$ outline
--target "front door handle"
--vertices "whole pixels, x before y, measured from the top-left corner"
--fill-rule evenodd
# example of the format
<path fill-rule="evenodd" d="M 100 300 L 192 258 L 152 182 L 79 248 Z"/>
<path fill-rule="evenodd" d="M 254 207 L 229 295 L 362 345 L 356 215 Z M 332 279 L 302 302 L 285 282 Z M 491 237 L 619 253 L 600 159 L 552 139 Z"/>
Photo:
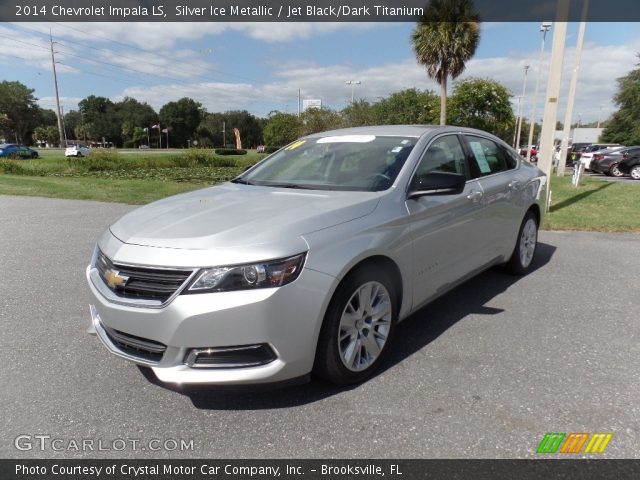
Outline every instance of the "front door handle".
<path fill-rule="evenodd" d="M 472 200 L 470 201 L 476 202 L 480 200 L 482 198 L 483 194 L 481 191 L 472 190 L 470 194 L 467 195 L 467 199 Z"/>
<path fill-rule="evenodd" d="M 513 181 L 511 181 L 508 185 L 508 187 L 515 190 L 519 188 L 521 184 L 519 181 L 515 180 Z"/>

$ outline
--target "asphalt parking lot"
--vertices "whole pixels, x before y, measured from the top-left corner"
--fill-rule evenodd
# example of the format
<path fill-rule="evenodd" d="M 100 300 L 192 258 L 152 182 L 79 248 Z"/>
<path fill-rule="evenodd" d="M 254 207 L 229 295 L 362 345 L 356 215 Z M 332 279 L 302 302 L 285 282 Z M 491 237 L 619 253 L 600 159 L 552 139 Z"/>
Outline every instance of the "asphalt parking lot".
<path fill-rule="evenodd" d="M 112 221 L 132 208 L 124 205 L 24 197 L 0 196 L 0 412 L 0 458 L 118 458 L 122 457 L 275 458 L 530 458 L 546 432 L 613 432 L 605 457 L 640 457 L 640 335 L 638 283 L 640 268 L 640 235 L 563 232 L 541 232 L 535 272 L 521 279 L 492 270 L 480 275 L 412 316 L 400 326 L 389 359 L 381 373 L 362 385 L 340 389 L 320 381 L 274 391 L 233 392 L 210 388 L 182 390 L 157 384 L 151 375 L 108 353 L 94 336 L 87 336 L 88 302 L 84 273 L 96 238 Z M 14 440 L 20 435 L 49 435 L 62 450 L 42 449 L 36 441 L 31 449 L 17 450 Z M 193 441 L 191 451 L 145 449 L 152 439 Z M 95 440 L 111 450 L 76 451 L 68 446 L 83 439 Z M 119 438 L 128 444 L 122 452 L 113 450 Z M 138 451 L 133 449 L 131 440 L 137 440 Z"/>

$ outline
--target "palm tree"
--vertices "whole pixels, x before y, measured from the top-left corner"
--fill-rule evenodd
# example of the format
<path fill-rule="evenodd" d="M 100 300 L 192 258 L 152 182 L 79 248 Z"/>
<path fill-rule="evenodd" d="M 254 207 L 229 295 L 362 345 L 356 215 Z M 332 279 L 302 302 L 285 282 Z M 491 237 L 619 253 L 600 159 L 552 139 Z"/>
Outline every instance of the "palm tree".
<path fill-rule="evenodd" d="M 446 125 L 447 82 L 449 75 L 455 80 L 465 69 L 465 64 L 474 54 L 479 41 L 479 15 L 473 11 L 472 0 L 431 0 L 430 4 L 426 7 L 411 36 L 413 46 L 418 63 L 426 66 L 428 75 L 437 81 L 441 88 L 441 101 L 440 124 Z"/>

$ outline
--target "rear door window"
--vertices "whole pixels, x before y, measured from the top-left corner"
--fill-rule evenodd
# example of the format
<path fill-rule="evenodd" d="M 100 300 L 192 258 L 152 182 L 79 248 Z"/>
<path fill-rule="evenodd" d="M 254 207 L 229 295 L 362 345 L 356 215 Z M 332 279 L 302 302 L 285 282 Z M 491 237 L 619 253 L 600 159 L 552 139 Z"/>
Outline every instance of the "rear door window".
<path fill-rule="evenodd" d="M 486 176 L 506 171 L 516 167 L 518 160 L 513 156 L 509 155 L 508 151 L 492 140 L 480 137 L 464 135 L 476 164 L 480 176 Z"/>

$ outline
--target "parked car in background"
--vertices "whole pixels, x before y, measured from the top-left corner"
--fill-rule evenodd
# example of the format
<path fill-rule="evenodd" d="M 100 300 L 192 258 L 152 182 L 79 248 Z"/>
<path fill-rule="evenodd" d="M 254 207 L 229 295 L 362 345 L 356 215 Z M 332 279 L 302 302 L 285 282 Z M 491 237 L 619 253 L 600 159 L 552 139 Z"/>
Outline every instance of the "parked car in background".
<path fill-rule="evenodd" d="M 150 149 L 150 146 L 145 144 L 142 144 L 141 146 L 140 144 L 138 148 L 142 150 L 143 149 Z"/>
<path fill-rule="evenodd" d="M 612 145 L 600 144 L 594 144 L 585 148 L 580 157 L 579 160 L 584 166 L 585 170 L 590 170 L 590 164 L 594 154 L 599 154 L 610 153 L 625 148 L 624 146 L 611 144 Z"/>
<path fill-rule="evenodd" d="M 533 145 L 529 148 L 531 152 L 530 157 L 533 162 L 537 161 L 538 146 L 537 145 Z M 522 145 L 524 146 L 520 146 L 519 150 L 519 154 L 524 157 L 528 156 L 527 155 L 527 146 Z"/>
<path fill-rule="evenodd" d="M 79 144 L 77 145 L 72 145 L 67 147 L 65 151 L 65 157 L 81 157 L 86 155 L 90 153 L 91 149 L 85 145 Z"/>
<path fill-rule="evenodd" d="M 256 149 L 256 153 L 263 153 L 265 152 L 266 146 L 264 145 L 258 145 Z"/>
<path fill-rule="evenodd" d="M 161 381 L 183 384 L 249 384 L 279 382 L 315 374 L 338 384 L 364 381 L 382 363 L 399 321 L 479 272 L 499 263 L 519 276 L 532 270 L 543 209 L 545 174 L 496 136 L 472 128 L 423 126 L 371 126 L 318 133 L 301 138 L 258 163 L 230 182 L 161 200 L 128 213 L 106 230 L 98 241 L 86 273 L 91 297 L 91 323 L 98 337 L 111 353 L 151 369 Z"/>
<path fill-rule="evenodd" d="M 623 155 L 623 159 L 619 162 L 618 168 L 623 175 L 630 175 L 632 179 L 636 180 L 640 180 L 640 153 L 636 153 L 630 154 L 628 153 Z"/>
<path fill-rule="evenodd" d="M 610 176 L 618 177 L 623 176 L 623 173 L 619 170 L 618 165 L 625 154 L 632 155 L 636 153 L 640 153 L 640 146 L 633 146 L 631 147 L 627 147 L 609 152 L 595 153 L 591 161 L 589 168 L 591 171 L 604 174 Z"/>
<path fill-rule="evenodd" d="M 34 159 L 40 157 L 37 151 L 23 145 L 17 144 L 0 144 L 0 157 L 9 158 Z"/>

